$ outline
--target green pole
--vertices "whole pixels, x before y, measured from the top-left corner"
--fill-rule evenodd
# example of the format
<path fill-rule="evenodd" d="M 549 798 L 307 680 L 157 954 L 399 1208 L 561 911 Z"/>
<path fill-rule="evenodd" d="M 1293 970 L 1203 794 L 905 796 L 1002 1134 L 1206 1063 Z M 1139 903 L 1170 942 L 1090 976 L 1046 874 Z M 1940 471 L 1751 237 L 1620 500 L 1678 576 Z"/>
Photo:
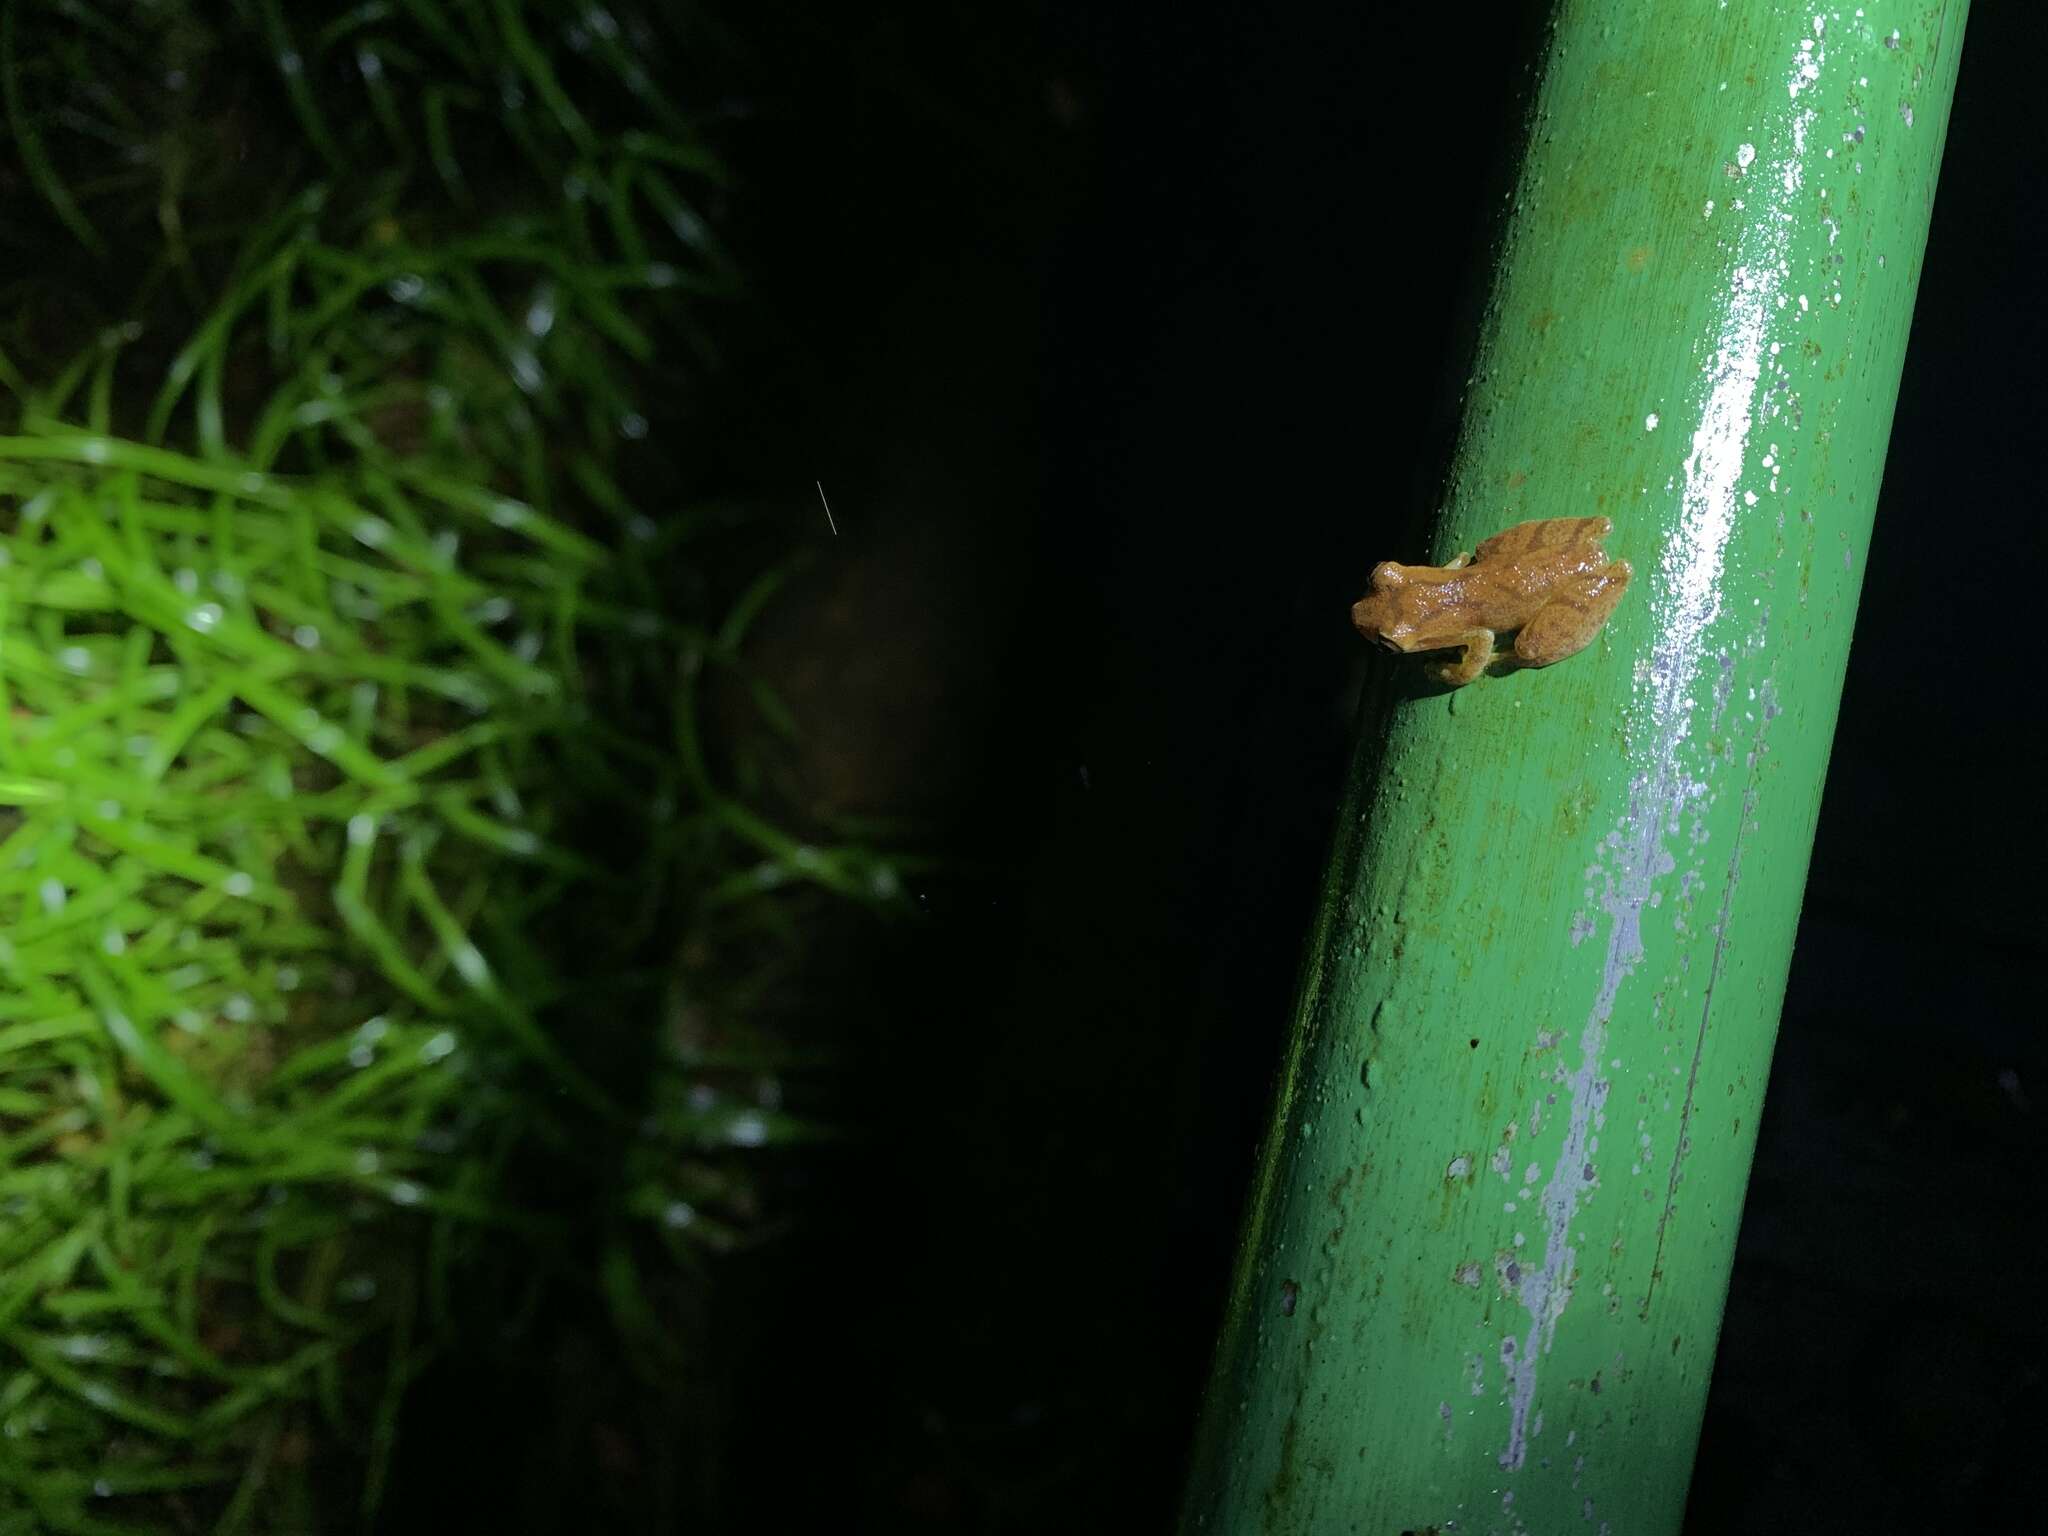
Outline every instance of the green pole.
<path fill-rule="evenodd" d="M 1592 647 L 1562 663 L 1432 692 L 1414 660 L 1378 659 L 1383 685 L 1368 702 L 1192 1463 L 1184 1525 L 1188 1532 L 1668 1533 L 1679 1530 L 1811 844 L 1955 79 L 1966 0 L 1791 4 L 1778 0 L 1564 0 L 1556 9 L 1434 547 L 1439 561 L 1522 519 L 1606 514 L 1634 582 Z"/>

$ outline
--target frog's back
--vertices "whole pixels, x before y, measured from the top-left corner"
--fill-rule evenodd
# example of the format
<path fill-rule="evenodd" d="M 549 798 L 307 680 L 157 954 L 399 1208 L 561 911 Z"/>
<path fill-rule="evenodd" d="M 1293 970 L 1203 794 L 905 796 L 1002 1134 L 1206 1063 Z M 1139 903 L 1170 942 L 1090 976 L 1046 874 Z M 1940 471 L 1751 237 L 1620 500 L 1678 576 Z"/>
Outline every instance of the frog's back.
<path fill-rule="evenodd" d="M 1503 562 L 1572 545 L 1596 545 L 1612 533 L 1612 522 L 1607 516 L 1594 516 L 1530 520 L 1513 526 L 1481 542 L 1474 551 L 1477 561 Z"/>
<path fill-rule="evenodd" d="M 1498 632 L 1520 628 L 1569 578 L 1602 569 L 1608 562 L 1599 542 L 1612 528 L 1606 517 L 1537 520 L 1515 526 L 1480 544 L 1470 567 L 1476 600 L 1471 607 L 1482 623 Z"/>

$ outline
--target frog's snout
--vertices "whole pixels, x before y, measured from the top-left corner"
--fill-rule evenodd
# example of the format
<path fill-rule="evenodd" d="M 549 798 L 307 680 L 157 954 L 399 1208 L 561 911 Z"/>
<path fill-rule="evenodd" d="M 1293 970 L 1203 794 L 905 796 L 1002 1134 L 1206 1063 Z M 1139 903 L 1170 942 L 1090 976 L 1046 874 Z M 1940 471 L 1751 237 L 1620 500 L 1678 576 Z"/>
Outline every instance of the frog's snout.
<path fill-rule="evenodd" d="M 1382 606 L 1370 595 L 1355 602 L 1350 612 L 1353 625 L 1364 638 L 1376 645 L 1398 654 L 1401 649 L 1389 631 L 1396 627 L 1389 624 Z"/>

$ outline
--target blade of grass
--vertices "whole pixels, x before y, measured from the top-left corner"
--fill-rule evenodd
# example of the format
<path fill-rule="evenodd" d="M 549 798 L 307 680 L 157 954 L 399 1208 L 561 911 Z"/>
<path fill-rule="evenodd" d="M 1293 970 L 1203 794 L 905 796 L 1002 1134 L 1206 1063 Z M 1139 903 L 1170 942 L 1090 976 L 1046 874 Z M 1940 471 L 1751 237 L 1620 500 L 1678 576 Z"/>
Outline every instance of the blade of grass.
<path fill-rule="evenodd" d="M 37 121 L 23 100 L 22 79 L 16 54 L 16 0 L 0 2 L 0 79 L 11 133 L 30 177 L 63 224 L 96 259 L 106 255 L 104 243 L 71 196 L 47 152 Z"/>

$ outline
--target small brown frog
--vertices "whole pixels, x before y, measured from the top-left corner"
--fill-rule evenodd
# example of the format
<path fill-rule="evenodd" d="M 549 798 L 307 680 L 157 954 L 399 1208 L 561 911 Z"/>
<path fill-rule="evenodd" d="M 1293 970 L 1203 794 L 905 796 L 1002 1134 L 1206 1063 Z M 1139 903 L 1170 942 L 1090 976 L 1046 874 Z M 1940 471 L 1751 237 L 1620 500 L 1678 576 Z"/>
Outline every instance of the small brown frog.
<path fill-rule="evenodd" d="M 1383 562 L 1371 573 L 1371 592 L 1351 609 L 1354 626 L 1369 640 L 1397 653 L 1457 649 L 1463 655 L 1433 667 L 1434 674 L 1453 688 L 1471 682 L 1494 660 L 1496 636 L 1513 632 L 1512 661 L 1520 666 L 1541 668 L 1586 648 L 1619 602 L 1633 573 L 1627 561 L 1609 561 L 1600 544 L 1612 531 L 1610 518 L 1595 516 L 1524 521 L 1480 543 L 1475 553 L 1459 555 L 1440 568 Z"/>

